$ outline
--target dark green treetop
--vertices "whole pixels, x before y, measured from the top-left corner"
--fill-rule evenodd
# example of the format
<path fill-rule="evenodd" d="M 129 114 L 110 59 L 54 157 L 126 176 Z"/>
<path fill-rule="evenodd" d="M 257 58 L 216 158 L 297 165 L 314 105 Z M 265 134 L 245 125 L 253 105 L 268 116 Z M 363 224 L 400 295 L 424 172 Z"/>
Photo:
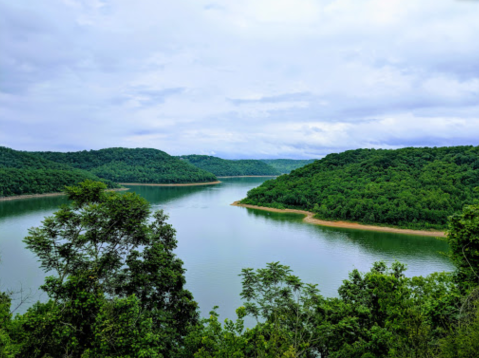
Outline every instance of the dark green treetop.
<path fill-rule="evenodd" d="M 182 263 L 173 252 L 176 247 L 175 230 L 166 222 L 167 217 L 161 210 L 151 215 L 150 205 L 146 200 L 132 193 L 105 192 L 103 183 L 87 181 L 76 187 L 66 188 L 72 202 L 44 220 L 41 227 L 30 229 L 28 237 L 24 240 L 28 248 L 36 254 L 43 269 L 55 274 L 47 278 L 42 288 L 51 299 L 46 303 L 36 303 L 21 319 L 25 356 L 35 357 L 68 355 L 72 357 L 119 356 L 166 357 L 180 347 L 182 338 L 198 318 L 197 305 L 190 292 L 184 289 L 185 279 Z"/>

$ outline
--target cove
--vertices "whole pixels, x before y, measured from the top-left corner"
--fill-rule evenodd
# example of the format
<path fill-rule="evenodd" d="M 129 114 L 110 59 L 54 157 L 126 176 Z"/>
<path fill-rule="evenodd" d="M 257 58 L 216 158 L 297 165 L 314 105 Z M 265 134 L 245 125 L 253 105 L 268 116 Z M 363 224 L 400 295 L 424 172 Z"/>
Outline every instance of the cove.
<path fill-rule="evenodd" d="M 222 317 L 235 318 L 235 309 L 241 305 L 241 280 L 239 276 L 242 268 L 250 267 L 257 268 L 264 267 L 267 262 L 278 261 L 289 266 L 305 282 L 316 283 L 324 296 L 336 296 L 338 288 L 351 270 L 368 271 L 373 262 L 380 260 L 388 262 L 398 260 L 407 264 L 407 276 L 426 275 L 436 271 L 450 271 L 454 267 L 443 253 L 449 249 L 445 241 L 429 237 L 324 227 L 302 223 L 303 215 L 268 212 L 229 205 L 245 197 L 247 192 L 269 178 L 229 178 L 216 185 L 175 187 L 131 186 L 130 190 L 146 198 L 153 205 L 153 210 L 162 209 L 170 215 L 169 221 L 177 231 L 178 246 L 176 253 L 183 260 L 186 270 L 187 288 L 191 290 L 200 307 L 202 316 L 207 316 L 213 306 L 218 305 Z M 37 289 L 43 282 L 45 275 L 38 267 L 36 259 L 24 246 L 22 240 L 27 234 L 28 228 L 40 225 L 44 217 L 53 213 L 61 205 L 67 202 L 65 197 L 46 197 L 40 198 L 0 202 L 0 286 L 2 290 L 23 288 L 32 291 L 32 300 L 46 299 Z"/>

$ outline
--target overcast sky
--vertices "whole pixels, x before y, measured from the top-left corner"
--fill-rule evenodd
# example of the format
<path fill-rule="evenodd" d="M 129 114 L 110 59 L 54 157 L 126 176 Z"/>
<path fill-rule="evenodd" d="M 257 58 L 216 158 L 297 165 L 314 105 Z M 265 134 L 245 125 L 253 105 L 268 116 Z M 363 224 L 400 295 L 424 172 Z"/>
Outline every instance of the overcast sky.
<path fill-rule="evenodd" d="M 23 150 L 48 150 L 67 151 L 121 146 L 158 148 L 172 154 L 208 154 L 228 158 L 319 158 L 328 153 L 363 147 L 386 148 L 479 144 L 479 0 L 235 0 L 229 1 L 175 0 L 0 0 L 0 145 Z"/>

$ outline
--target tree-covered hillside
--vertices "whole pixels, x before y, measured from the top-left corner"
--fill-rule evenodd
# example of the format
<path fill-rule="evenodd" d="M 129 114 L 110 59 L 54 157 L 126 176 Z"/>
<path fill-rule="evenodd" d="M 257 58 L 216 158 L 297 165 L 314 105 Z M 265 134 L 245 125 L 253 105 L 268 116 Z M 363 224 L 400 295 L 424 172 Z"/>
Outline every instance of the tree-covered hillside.
<path fill-rule="evenodd" d="M 260 175 L 278 175 L 281 173 L 271 166 L 259 160 L 227 160 L 216 157 L 204 155 L 186 155 L 184 156 L 180 156 L 179 158 L 197 167 L 208 171 L 218 176 L 237 176 Z"/>
<path fill-rule="evenodd" d="M 30 194 L 39 194 L 57 192 L 61 192 L 66 185 L 72 185 L 77 184 L 87 179 L 105 182 L 110 188 L 120 187 L 108 180 L 103 180 L 93 174 L 83 170 L 77 169 L 65 164 L 55 162 L 42 158 L 37 155 L 4 147 L 0 147 L 0 197 Z"/>
<path fill-rule="evenodd" d="M 39 155 L 46 159 L 61 163 L 70 165 L 74 167 L 86 170 L 102 178 L 106 178 L 115 182 L 148 183 L 188 183 L 216 181 L 215 175 L 204 170 L 199 169 L 164 152 L 156 149 L 144 148 L 129 149 L 127 148 L 109 148 L 105 149 L 64 153 L 58 152 L 35 152 Z"/>
<path fill-rule="evenodd" d="M 395 150 L 358 149 L 336 154 L 331 154 L 322 159 L 274 180 L 267 181 L 257 188 L 251 190 L 242 203 L 281 208 L 297 208 L 316 212 L 318 217 L 323 219 L 355 221 L 365 223 L 424 229 L 431 228 L 442 229 L 446 227 L 448 217 L 459 210 L 466 204 L 472 203 L 476 195 L 474 188 L 479 186 L 479 147 L 462 146 L 458 147 L 426 148 L 407 148 Z"/>
<path fill-rule="evenodd" d="M 261 161 L 271 166 L 280 172 L 280 173 L 285 174 L 290 173 L 291 171 L 312 163 L 316 160 L 315 159 L 305 160 L 278 159 L 262 159 Z"/>

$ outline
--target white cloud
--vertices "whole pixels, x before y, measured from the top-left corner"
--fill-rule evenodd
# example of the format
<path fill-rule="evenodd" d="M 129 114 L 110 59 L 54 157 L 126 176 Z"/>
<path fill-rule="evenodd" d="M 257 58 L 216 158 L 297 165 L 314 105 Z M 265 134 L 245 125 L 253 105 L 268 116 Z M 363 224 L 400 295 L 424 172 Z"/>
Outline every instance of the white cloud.
<path fill-rule="evenodd" d="M 179 2 L 160 0 L 127 1 L 73 0 L 35 2 L 20 0 L 0 5 L 0 70 L 4 75 L 0 84 L 0 144 L 20 149 L 43 149 L 64 150 L 98 148 L 110 146 L 152 146 L 174 154 L 214 152 L 225 157 L 314 157 L 351 148 L 467 144 L 478 144 L 479 49 L 476 38 L 479 31 L 479 6 L 475 2 L 396 0 L 248 0 L 215 2 L 186 0 Z"/>

